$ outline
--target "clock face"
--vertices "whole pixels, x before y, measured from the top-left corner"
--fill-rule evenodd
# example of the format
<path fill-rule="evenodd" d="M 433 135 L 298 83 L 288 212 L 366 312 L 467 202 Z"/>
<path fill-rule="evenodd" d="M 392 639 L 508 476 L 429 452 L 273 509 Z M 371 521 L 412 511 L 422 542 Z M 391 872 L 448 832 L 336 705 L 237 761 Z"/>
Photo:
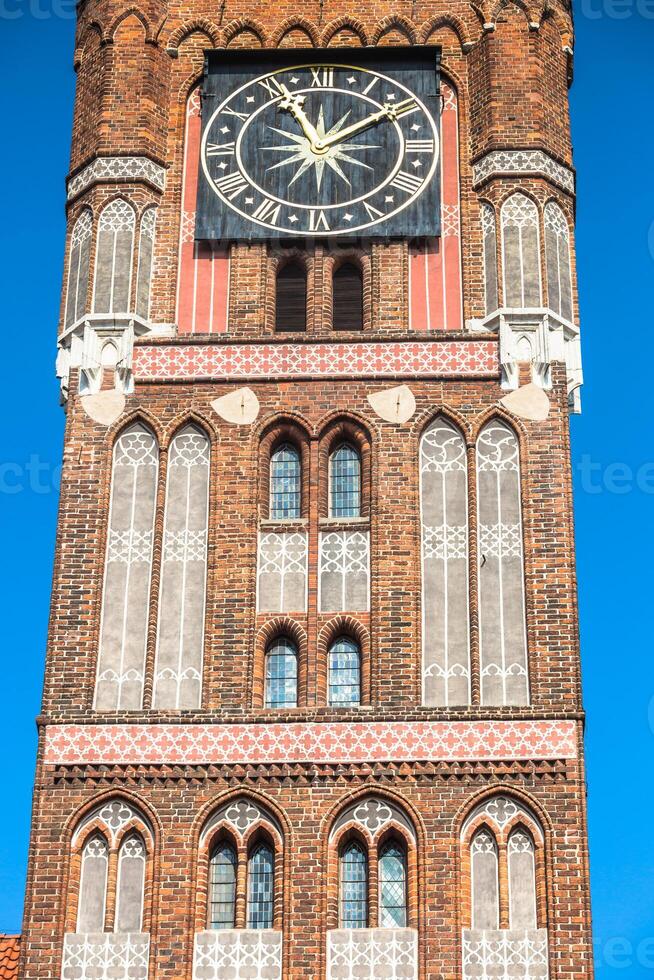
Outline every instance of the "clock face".
<path fill-rule="evenodd" d="M 252 78 L 232 91 L 208 116 L 201 143 L 201 161 L 206 183 L 227 210 L 256 229 L 276 235 L 311 236 L 365 235 L 381 225 L 388 229 L 394 217 L 414 205 L 430 186 L 438 167 L 439 141 L 437 122 L 423 98 L 396 77 L 367 67 L 338 64 L 287 65 Z"/>

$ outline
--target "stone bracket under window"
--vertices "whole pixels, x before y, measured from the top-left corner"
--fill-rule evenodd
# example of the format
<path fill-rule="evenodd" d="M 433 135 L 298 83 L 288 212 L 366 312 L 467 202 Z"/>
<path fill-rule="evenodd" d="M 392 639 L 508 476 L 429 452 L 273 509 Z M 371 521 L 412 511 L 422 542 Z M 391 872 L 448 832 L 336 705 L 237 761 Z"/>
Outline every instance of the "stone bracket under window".
<path fill-rule="evenodd" d="M 150 936 L 146 933 L 70 933 L 65 935 L 61 977 L 61 980 L 148 980 L 149 958 Z"/>
<path fill-rule="evenodd" d="M 282 931 L 268 929 L 241 929 L 239 930 L 208 930 L 195 934 L 193 970 L 193 980 L 222 980 L 225 976 L 236 980 L 244 980 L 255 977 L 270 980 L 282 980 Z"/>
<path fill-rule="evenodd" d="M 56 364 L 56 373 L 61 385 L 62 401 L 67 401 L 71 369 L 79 368 L 79 394 L 96 394 L 101 390 L 104 368 L 114 371 L 116 388 L 125 394 L 133 392 L 132 356 L 135 338 L 147 335 L 172 336 L 173 328 L 166 325 L 154 326 L 134 313 L 113 315 L 101 314 L 86 314 L 59 336 Z"/>
<path fill-rule="evenodd" d="M 581 411 L 580 391 L 583 380 L 579 327 L 557 315 L 553 310 L 546 308 L 520 309 L 509 309 L 504 308 L 494 312 L 483 319 L 468 321 L 468 329 L 474 332 L 487 331 L 499 334 L 502 388 L 515 391 L 519 385 L 519 364 L 530 363 L 532 382 L 545 390 L 551 388 L 551 363 L 556 362 L 566 363 L 568 401 L 572 412 L 577 413 Z"/>
<path fill-rule="evenodd" d="M 378 929 L 334 929 L 327 932 L 327 980 L 408 980 L 418 980 L 418 934 L 416 929 Z"/>
<path fill-rule="evenodd" d="M 546 929 L 524 930 L 483 930 L 469 929 L 463 931 L 463 980 L 492 980 L 509 977 L 513 980 L 548 980 L 548 934 Z"/>

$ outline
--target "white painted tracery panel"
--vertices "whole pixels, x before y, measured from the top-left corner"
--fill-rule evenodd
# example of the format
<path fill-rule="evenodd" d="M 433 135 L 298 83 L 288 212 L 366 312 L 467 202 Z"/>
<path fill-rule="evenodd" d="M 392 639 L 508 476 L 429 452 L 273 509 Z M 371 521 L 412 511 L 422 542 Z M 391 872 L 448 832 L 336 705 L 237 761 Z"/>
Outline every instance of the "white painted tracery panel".
<path fill-rule="evenodd" d="M 544 216 L 548 297 L 548 306 L 564 319 L 572 322 L 573 314 L 570 247 L 570 229 L 566 218 L 560 206 L 551 200 L 545 207 Z"/>
<path fill-rule="evenodd" d="M 537 924 L 536 880 L 535 865 L 535 850 L 534 843 L 530 835 L 522 829 L 518 828 L 511 833 L 508 844 L 509 919 L 511 929 L 536 929 Z"/>
<path fill-rule="evenodd" d="M 537 930 L 463 930 L 463 980 L 548 980 L 548 935 L 545 929 Z"/>
<path fill-rule="evenodd" d="M 541 303 L 541 292 L 539 214 L 535 203 L 521 193 L 515 193 L 505 201 L 501 211 L 503 254 L 504 307 L 517 309 L 539 307 Z"/>
<path fill-rule="evenodd" d="M 64 319 L 65 327 L 69 327 L 79 319 L 86 311 L 86 305 L 88 289 L 92 227 L 93 220 L 91 210 L 85 209 L 80 215 L 75 223 L 71 237 L 69 251 L 69 264 L 66 297 L 66 310 Z"/>
<path fill-rule="evenodd" d="M 145 844 L 139 834 L 132 834 L 123 841 L 119 854 L 116 893 L 116 924 L 115 931 L 120 933 L 141 932 L 142 926 L 146 858 Z"/>
<path fill-rule="evenodd" d="M 204 637 L 210 458 L 210 443 L 206 434 L 193 425 L 188 425 L 178 433 L 171 442 L 168 460 L 157 649 L 155 669 L 154 706 L 187 709 L 200 707 Z"/>
<path fill-rule="evenodd" d="M 467 462 L 465 442 L 460 432 L 442 418 L 437 418 L 422 435 L 420 447 L 422 565 L 423 584 L 422 607 L 423 641 L 423 703 L 427 705 L 468 704 L 470 699 L 470 657 L 469 648 Z"/>
<path fill-rule="evenodd" d="M 154 435 L 141 424 L 135 424 L 122 433 L 114 446 L 111 497 L 105 566 L 105 574 L 95 704 L 97 710 L 125 709 L 138 710 L 142 704 L 153 543 L 154 520 L 158 466 L 158 450 Z"/>
<path fill-rule="evenodd" d="M 135 211 L 124 199 L 115 199 L 106 206 L 100 215 L 98 224 L 93 309 L 95 313 L 130 313 L 130 308 L 135 222 Z"/>
<path fill-rule="evenodd" d="M 370 929 L 331 929 L 327 934 L 327 980 L 395 980 L 413 980 L 418 977 L 418 930 L 404 928 L 392 929 Z"/>
<path fill-rule="evenodd" d="M 151 283 L 156 222 L 156 208 L 152 207 L 147 209 L 142 216 L 140 226 L 138 259 L 136 309 L 137 314 L 144 319 L 149 319 L 150 309 Z"/>
<path fill-rule="evenodd" d="M 319 608 L 321 612 L 356 611 L 367 611 L 369 607 L 369 535 L 368 531 L 350 530 L 326 532 L 320 533 Z"/>
<path fill-rule="evenodd" d="M 517 436 L 505 423 L 494 419 L 483 428 L 477 441 L 477 469 L 481 690 L 481 704 L 504 705 L 525 705 L 529 699 L 528 687 L 523 545 L 521 507 L 519 446 Z"/>
<path fill-rule="evenodd" d="M 223 980 L 228 977 L 238 980 L 281 980 L 282 972 L 282 932 L 271 929 L 253 929 L 231 930 L 224 929 L 197 933 L 195 937 L 193 980 Z"/>
<path fill-rule="evenodd" d="M 499 307 L 498 286 L 497 247 L 497 238 L 495 210 L 491 204 L 484 202 L 481 206 L 481 217 L 483 244 L 484 264 L 485 310 L 487 315 L 495 311 Z"/>
<path fill-rule="evenodd" d="M 261 532 L 259 536 L 257 590 L 257 607 L 259 612 L 305 612 L 307 605 L 307 580 L 308 538 L 305 530 L 281 532 Z"/>
<path fill-rule="evenodd" d="M 104 927 L 106 900 L 108 865 L 108 849 L 106 841 L 99 834 L 91 838 L 85 845 L 82 856 L 77 923 L 78 932 L 102 932 Z"/>
<path fill-rule="evenodd" d="M 473 838 L 470 849 L 472 926 L 476 929 L 499 929 L 499 878 L 498 851 L 494 836 L 484 827 Z"/>
<path fill-rule="evenodd" d="M 98 933 L 69 934 L 65 935 L 61 979 L 66 980 L 147 980 L 149 959 L 149 934 L 129 933 Z"/>

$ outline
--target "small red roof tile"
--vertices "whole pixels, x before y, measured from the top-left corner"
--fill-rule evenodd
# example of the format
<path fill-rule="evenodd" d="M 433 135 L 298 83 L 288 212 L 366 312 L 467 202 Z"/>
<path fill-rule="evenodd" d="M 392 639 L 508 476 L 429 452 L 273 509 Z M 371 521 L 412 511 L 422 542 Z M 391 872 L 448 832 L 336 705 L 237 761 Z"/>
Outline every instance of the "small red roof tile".
<path fill-rule="evenodd" d="M 20 949 L 20 936 L 16 935 L 12 935 L 0 934 L 0 980 L 18 980 L 18 964 Z"/>

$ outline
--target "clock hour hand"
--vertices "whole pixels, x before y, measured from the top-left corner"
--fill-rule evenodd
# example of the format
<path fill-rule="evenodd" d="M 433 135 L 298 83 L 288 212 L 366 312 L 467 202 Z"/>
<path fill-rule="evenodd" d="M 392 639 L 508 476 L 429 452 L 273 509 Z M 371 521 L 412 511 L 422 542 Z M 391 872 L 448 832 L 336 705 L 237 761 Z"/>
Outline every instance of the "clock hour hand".
<path fill-rule="evenodd" d="M 323 151 L 340 142 L 372 127 L 384 120 L 394 121 L 402 115 L 411 110 L 415 103 L 414 99 L 406 99 L 399 103 L 395 104 L 387 102 L 380 110 L 353 124 L 331 135 L 318 140 L 313 148 L 318 150 Z"/>
<path fill-rule="evenodd" d="M 289 112 L 300 126 L 304 135 L 309 141 L 313 150 L 314 145 L 320 140 L 319 134 L 309 120 L 303 108 L 305 97 L 291 93 L 285 85 L 281 84 L 281 89 L 283 93 L 283 97 L 278 103 L 278 109 Z"/>

